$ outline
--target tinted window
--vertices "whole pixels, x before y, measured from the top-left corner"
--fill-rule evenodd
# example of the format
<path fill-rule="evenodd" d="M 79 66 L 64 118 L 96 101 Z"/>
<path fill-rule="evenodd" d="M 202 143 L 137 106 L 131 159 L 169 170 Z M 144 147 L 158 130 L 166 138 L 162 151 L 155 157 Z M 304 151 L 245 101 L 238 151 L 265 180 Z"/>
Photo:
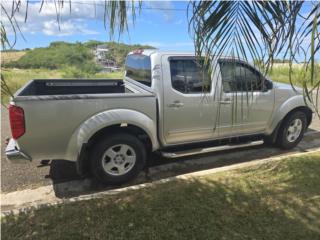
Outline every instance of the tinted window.
<path fill-rule="evenodd" d="M 202 68 L 200 63 L 193 59 L 170 59 L 170 65 L 171 77 L 172 87 L 178 91 L 184 93 L 192 93 L 209 92 L 211 87 L 211 80 L 208 74 L 208 71 Z"/>
<path fill-rule="evenodd" d="M 126 72 L 126 76 L 130 78 L 148 86 L 151 86 L 151 64 L 150 57 L 148 56 L 143 55 L 139 54 L 132 54 L 127 57 L 125 67 Z"/>
<path fill-rule="evenodd" d="M 231 61 L 219 61 L 223 88 L 224 92 L 249 91 L 262 91 L 262 76 L 254 69 L 248 65 L 239 62 Z"/>

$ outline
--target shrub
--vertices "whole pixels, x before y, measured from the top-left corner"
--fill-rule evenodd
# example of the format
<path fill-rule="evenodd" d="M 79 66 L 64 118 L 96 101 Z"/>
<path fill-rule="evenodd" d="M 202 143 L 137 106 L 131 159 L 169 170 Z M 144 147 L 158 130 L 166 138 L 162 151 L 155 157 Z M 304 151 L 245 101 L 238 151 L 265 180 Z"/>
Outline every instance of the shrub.
<path fill-rule="evenodd" d="M 102 69 L 96 65 L 92 63 L 84 63 L 86 64 L 81 64 L 76 67 L 75 66 L 63 68 L 64 75 L 63 73 L 62 77 L 67 78 L 87 78 L 91 77 L 95 74 L 99 72 Z"/>
<path fill-rule="evenodd" d="M 55 42 L 50 44 L 50 46 L 46 48 L 37 48 L 27 52 L 27 53 L 18 60 L 5 64 L 5 67 L 24 68 L 24 69 L 33 68 L 39 68 L 56 69 L 62 67 L 66 65 L 69 66 L 80 67 L 84 64 L 93 63 L 93 53 L 86 47 L 83 44 L 79 43 L 74 44 L 62 42 Z"/>

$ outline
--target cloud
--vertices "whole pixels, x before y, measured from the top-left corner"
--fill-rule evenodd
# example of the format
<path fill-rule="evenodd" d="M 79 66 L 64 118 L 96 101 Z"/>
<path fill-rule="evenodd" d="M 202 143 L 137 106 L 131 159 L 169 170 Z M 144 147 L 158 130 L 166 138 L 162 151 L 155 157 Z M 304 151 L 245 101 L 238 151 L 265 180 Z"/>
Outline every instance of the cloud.
<path fill-rule="evenodd" d="M 50 20 L 52 21 L 48 21 L 44 22 L 42 32 L 47 35 L 56 36 L 66 36 L 70 35 L 79 34 L 79 33 L 87 35 L 98 34 L 98 32 L 90 30 L 91 29 L 86 28 L 84 24 L 75 23 L 74 21 L 70 20 L 65 21 L 60 23 L 60 24 L 55 20 Z"/>
<path fill-rule="evenodd" d="M 23 34 L 24 33 L 37 33 L 41 32 L 46 35 L 64 36 L 77 34 L 88 35 L 99 34 L 99 32 L 94 31 L 88 27 L 87 20 L 98 20 L 103 21 L 104 10 L 100 5 L 95 5 L 91 2 L 78 1 L 72 3 L 71 13 L 70 10 L 69 5 L 66 1 L 63 6 L 58 4 L 56 6 L 54 2 L 45 1 L 40 13 L 39 11 L 41 7 L 41 2 L 29 2 L 27 20 L 25 23 L 26 1 L 22 1 L 20 11 L 15 13 L 15 18 Z M 9 20 L 5 16 L 2 9 L 2 20 L 9 34 L 13 33 L 13 29 L 11 29 Z M 3 1 L 2 4 L 8 13 L 11 13 L 12 2 L 8 1 Z M 95 2 L 99 4 L 99 0 Z"/>

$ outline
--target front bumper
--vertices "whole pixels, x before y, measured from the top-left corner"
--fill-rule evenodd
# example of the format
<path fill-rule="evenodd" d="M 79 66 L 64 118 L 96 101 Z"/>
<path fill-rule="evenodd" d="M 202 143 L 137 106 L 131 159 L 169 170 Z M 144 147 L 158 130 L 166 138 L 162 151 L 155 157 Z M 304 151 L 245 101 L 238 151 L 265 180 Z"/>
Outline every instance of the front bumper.
<path fill-rule="evenodd" d="M 7 146 L 5 151 L 7 159 L 11 162 L 14 163 L 26 163 L 31 161 L 33 159 L 26 154 L 19 150 L 19 149 L 15 140 L 11 138 Z"/>

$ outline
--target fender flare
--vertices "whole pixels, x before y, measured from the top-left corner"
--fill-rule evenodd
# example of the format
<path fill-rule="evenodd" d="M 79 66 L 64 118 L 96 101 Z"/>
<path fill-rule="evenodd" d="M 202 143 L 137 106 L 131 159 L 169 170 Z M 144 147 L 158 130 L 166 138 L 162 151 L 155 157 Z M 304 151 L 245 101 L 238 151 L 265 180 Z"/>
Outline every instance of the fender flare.
<path fill-rule="evenodd" d="M 300 107 L 304 107 L 310 109 L 311 111 L 311 109 L 305 101 L 304 97 L 301 95 L 297 95 L 288 99 L 283 103 L 278 108 L 273 115 L 273 117 L 272 117 L 269 125 L 266 132 L 267 132 L 268 135 L 272 134 L 273 132 L 281 122 L 286 116 L 288 113 L 295 109 Z"/>

